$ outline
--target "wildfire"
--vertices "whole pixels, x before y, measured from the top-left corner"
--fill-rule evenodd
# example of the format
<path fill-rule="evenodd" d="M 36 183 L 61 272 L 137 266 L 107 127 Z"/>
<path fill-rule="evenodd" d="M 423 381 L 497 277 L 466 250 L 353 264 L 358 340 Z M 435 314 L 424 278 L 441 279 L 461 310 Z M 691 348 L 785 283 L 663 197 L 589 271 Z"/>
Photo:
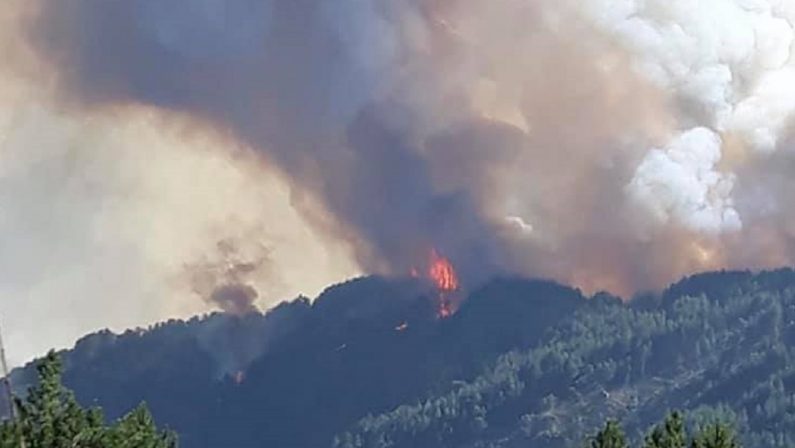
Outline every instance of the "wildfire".
<path fill-rule="evenodd" d="M 457 309 L 457 305 L 449 298 L 443 295 L 440 295 L 438 301 L 437 316 L 441 319 L 445 319 L 453 315 Z"/>
<path fill-rule="evenodd" d="M 449 292 L 458 290 L 459 284 L 457 275 L 450 261 L 443 257 L 434 249 L 431 252 L 430 265 L 428 274 L 430 278 L 441 292 Z"/>
<path fill-rule="evenodd" d="M 447 318 L 453 315 L 457 310 L 460 299 L 459 291 L 460 285 L 457 274 L 451 262 L 440 254 L 436 249 L 431 249 L 426 276 L 432 281 L 438 291 L 438 295 L 436 299 L 437 313 L 437 317 L 441 319 Z M 412 269 L 410 274 L 414 277 L 420 277 L 419 273 L 417 269 Z"/>

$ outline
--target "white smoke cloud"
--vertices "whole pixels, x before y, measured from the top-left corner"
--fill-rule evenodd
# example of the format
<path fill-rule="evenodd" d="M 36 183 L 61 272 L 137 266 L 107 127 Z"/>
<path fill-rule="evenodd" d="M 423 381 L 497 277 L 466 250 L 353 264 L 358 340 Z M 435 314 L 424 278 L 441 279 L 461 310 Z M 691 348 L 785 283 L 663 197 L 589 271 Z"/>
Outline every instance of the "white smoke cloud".
<path fill-rule="evenodd" d="M 641 163 L 627 189 L 633 203 L 640 209 L 647 209 L 659 225 L 682 224 L 691 230 L 711 234 L 740 230 L 742 225 L 731 196 L 734 185 L 734 176 L 720 173 L 715 168 L 721 157 L 721 141 L 719 136 L 706 128 L 696 128 L 680 135 L 664 149 L 652 149 Z"/>
<path fill-rule="evenodd" d="M 775 0 L 711 0 L 695 2 L 685 0 L 663 1 L 624 1 L 619 8 L 597 0 L 586 2 L 587 10 L 603 28 L 616 36 L 635 56 L 639 70 L 683 101 L 682 112 L 703 125 L 725 131 L 766 132 L 743 121 L 745 113 L 737 113 L 754 102 L 765 118 L 773 119 L 773 124 L 760 124 L 778 132 L 781 120 L 795 110 L 791 101 L 776 102 L 774 96 L 783 93 L 791 97 L 792 83 L 782 83 L 782 79 L 795 63 L 792 53 L 793 38 L 793 8 L 791 2 Z M 775 142 L 751 141 L 760 149 L 769 149 Z"/>
<path fill-rule="evenodd" d="M 736 231 L 740 226 L 739 212 L 732 207 L 732 192 L 735 174 L 717 169 L 723 158 L 723 135 L 739 134 L 749 149 L 764 152 L 774 151 L 795 109 L 795 59 L 792 53 L 795 36 L 793 32 L 793 2 L 776 0 L 653 1 L 586 2 L 586 12 L 604 29 L 615 36 L 633 55 L 638 71 L 672 94 L 681 128 L 665 150 L 652 149 L 639 166 L 628 189 L 633 202 L 652 211 L 659 221 L 667 222 L 671 219 L 694 230 L 711 234 Z"/>

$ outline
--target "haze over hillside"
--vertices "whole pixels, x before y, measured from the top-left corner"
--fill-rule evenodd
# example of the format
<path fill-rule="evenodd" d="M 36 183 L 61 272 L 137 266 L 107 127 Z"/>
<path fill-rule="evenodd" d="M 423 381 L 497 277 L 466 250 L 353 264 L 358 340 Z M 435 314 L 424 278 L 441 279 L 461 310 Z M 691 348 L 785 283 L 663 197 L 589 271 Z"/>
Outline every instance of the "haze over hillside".
<path fill-rule="evenodd" d="M 65 353 L 66 381 L 84 404 L 101 405 L 112 419 L 144 399 L 158 421 L 176 430 L 184 448 L 285 446 L 294 447 L 442 448 L 447 447 L 575 447 L 607 418 L 621 419 L 634 440 L 671 408 L 686 410 L 692 423 L 721 419 L 737 426 L 746 447 L 789 447 L 794 441 L 795 410 L 790 392 L 795 375 L 795 271 L 782 270 L 757 274 L 745 272 L 710 273 L 684 279 L 663 292 L 640 297 L 628 304 L 605 293 L 587 299 L 577 290 L 545 280 L 497 279 L 470 295 L 455 315 L 439 318 L 435 287 L 420 279 L 388 280 L 377 277 L 363 278 L 329 288 L 313 304 L 303 299 L 279 305 L 268 313 L 239 316 L 215 314 L 186 321 L 173 321 L 119 335 L 103 331 L 83 338 L 74 349 Z M 30 369 L 14 371 L 13 379 L 19 388 L 33 377 Z"/>
<path fill-rule="evenodd" d="M 65 346 L 86 331 L 109 326 L 118 329 L 242 304 L 264 308 L 300 293 L 314 296 L 325 285 L 364 273 L 401 277 L 425 268 L 434 252 L 451 261 L 464 288 L 477 288 L 497 274 L 551 278 L 593 292 L 604 289 L 625 296 L 647 289 L 661 289 L 680 276 L 709 269 L 773 268 L 793 264 L 793 114 L 795 110 L 794 5 L 790 0 L 635 1 L 577 0 L 406 0 L 329 2 L 322 0 L 200 0 L 190 2 L 74 0 L 5 0 L 0 16 L 0 272 L 0 312 L 15 363 L 53 346 Z M 41 328 L 34 339 L 26 330 Z"/>

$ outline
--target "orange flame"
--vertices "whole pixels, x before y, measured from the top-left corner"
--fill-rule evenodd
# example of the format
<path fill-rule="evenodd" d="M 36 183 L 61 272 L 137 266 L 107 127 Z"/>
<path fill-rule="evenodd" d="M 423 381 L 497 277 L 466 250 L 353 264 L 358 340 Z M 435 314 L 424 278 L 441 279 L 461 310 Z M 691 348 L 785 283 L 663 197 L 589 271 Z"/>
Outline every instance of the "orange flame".
<path fill-rule="evenodd" d="M 451 300 L 443 295 L 440 295 L 438 303 L 437 314 L 438 319 L 445 319 L 453 315 L 457 309 L 457 305 Z"/>
<path fill-rule="evenodd" d="M 437 304 L 437 317 L 441 319 L 447 318 L 453 315 L 457 310 L 460 298 L 458 294 L 460 287 L 458 276 L 451 262 L 440 254 L 436 249 L 431 249 L 430 256 L 426 276 L 431 280 L 438 291 Z M 411 270 L 411 277 L 419 277 L 419 271 L 415 268 Z"/>
<path fill-rule="evenodd" d="M 430 278 L 441 292 L 447 292 L 456 291 L 459 287 L 459 283 L 457 275 L 450 261 L 443 257 L 434 249 L 431 252 L 431 260 L 428 274 Z"/>

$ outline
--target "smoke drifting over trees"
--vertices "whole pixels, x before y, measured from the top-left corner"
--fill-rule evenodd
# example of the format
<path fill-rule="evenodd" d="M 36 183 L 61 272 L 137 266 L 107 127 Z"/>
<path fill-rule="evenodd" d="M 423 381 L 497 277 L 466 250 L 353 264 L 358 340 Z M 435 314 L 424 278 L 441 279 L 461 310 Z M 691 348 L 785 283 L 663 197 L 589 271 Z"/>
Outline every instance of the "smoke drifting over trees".
<path fill-rule="evenodd" d="M 688 272 L 721 267 L 765 267 L 792 262 L 795 251 L 792 207 L 792 117 L 795 110 L 795 59 L 792 54 L 795 5 L 788 1 L 672 1 L 410 0 L 329 2 L 321 0 L 206 0 L 183 3 L 158 1 L 39 0 L 13 3 L 11 15 L 20 20 L 18 36 L 27 56 L 13 59 L 19 75 L 51 87 L 65 114 L 90 117 L 113 112 L 121 123 L 146 110 L 189 123 L 191 134 L 211 134 L 258 152 L 267 173 L 288 179 L 292 202 L 318 233 L 353 245 L 356 263 L 366 272 L 405 274 L 434 247 L 451 259 L 468 286 L 499 272 L 547 276 L 593 290 L 605 288 L 623 294 L 661 286 Z M 169 127 L 168 119 L 150 125 Z"/>
<path fill-rule="evenodd" d="M 332 217 L 326 229 L 356 243 L 358 260 L 367 271 L 405 272 L 431 246 L 439 246 L 472 282 L 505 271 L 573 279 L 588 287 L 627 291 L 660 285 L 680 273 L 714 266 L 765 265 L 791 260 L 791 251 L 744 250 L 740 256 L 732 248 L 775 243 L 778 248 L 790 246 L 792 228 L 786 224 L 786 188 L 769 183 L 766 166 L 787 152 L 789 116 L 795 108 L 791 54 L 793 8 L 786 2 L 627 2 L 474 1 L 470 0 L 329 3 L 321 1 L 205 1 L 179 5 L 154 1 L 111 3 L 92 0 L 44 1 L 30 17 L 30 44 L 56 72 L 61 94 L 70 106 L 87 113 L 131 102 L 191 115 L 200 126 L 219 130 L 262 152 L 274 168 L 287 175 L 295 191 L 317 198 Z M 769 199 L 765 207 L 750 199 L 761 188 Z"/>

